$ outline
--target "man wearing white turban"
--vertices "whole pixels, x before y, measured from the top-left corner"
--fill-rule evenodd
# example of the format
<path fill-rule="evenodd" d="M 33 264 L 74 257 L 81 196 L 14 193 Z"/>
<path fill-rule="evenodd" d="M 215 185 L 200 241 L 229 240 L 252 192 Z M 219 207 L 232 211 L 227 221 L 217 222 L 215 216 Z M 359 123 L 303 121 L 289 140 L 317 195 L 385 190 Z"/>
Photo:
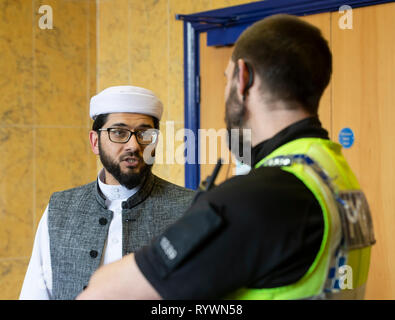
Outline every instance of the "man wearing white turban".
<path fill-rule="evenodd" d="M 99 172 L 97 180 L 86 185 L 53 194 L 40 222 L 35 239 L 32 255 L 19 299 L 74 299 L 77 295 L 88 283 L 90 277 L 99 266 L 113 262 L 149 243 L 152 238 L 159 234 L 169 225 L 177 220 L 189 205 L 194 194 L 191 190 L 180 187 L 157 177 L 151 173 L 152 162 L 147 163 L 147 157 L 152 160 L 159 132 L 159 124 L 164 106 L 151 90 L 130 86 L 118 86 L 105 89 L 90 100 L 90 116 L 94 121 L 89 137 L 92 150 L 99 157 L 104 168 Z"/>

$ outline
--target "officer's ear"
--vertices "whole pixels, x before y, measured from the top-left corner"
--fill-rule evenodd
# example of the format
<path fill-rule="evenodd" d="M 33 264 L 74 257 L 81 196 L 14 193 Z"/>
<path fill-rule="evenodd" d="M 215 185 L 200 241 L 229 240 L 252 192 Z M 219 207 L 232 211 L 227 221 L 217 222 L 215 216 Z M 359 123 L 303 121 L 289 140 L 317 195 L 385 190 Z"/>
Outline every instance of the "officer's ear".
<path fill-rule="evenodd" d="M 242 59 L 238 59 L 237 61 L 238 75 L 237 73 L 238 79 L 238 92 L 243 98 L 244 101 L 248 93 L 248 91 L 253 84 L 253 71 L 251 66 L 246 62 Z"/>

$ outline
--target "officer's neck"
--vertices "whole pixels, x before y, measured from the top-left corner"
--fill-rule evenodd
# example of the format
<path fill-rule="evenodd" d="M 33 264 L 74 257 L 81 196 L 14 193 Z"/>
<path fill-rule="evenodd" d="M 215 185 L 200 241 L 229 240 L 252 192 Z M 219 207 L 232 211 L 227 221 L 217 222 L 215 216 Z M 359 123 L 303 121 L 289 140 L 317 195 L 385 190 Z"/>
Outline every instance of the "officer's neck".
<path fill-rule="evenodd" d="M 267 103 L 261 101 L 256 103 L 252 101 L 247 107 L 248 113 L 247 111 L 246 127 L 251 129 L 251 142 L 253 147 L 261 142 L 271 138 L 285 128 L 296 122 L 312 116 L 299 105 L 295 104 L 290 105 L 290 104 L 283 101 L 278 101 Z"/>

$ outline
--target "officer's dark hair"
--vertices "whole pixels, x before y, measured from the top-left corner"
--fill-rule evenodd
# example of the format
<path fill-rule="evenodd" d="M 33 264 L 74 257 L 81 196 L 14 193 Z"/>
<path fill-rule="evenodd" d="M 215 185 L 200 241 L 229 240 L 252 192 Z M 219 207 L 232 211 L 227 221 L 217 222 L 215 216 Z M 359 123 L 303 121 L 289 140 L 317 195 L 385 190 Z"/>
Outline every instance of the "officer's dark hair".
<path fill-rule="evenodd" d="M 238 73 L 237 60 L 242 59 L 252 67 L 255 76 L 259 76 L 264 87 L 260 90 L 267 89 L 275 99 L 291 102 L 289 106 L 293 106 L 292 102 L 299 102 L 308 112 L 315 115 L 317 112 L 320 99 L 330 80 L 332 69 L 332 56 L 327 41 L 323 38 L 319 29 L 312 25 L 296 17 L 285 15 L 274 15 L 256 23 L 243 32 L 237 41 L 232 56 L 232 60 L 236 65 L 234 76 Z"/>
<path fill-rule="evenodd" d="M 92 128 L 93 131 L 97 131 L 102 128 L 107 121 L 108 117 L 109 114 L 101 114 L 97 116 L 93 123 Z M 155 129 L 159 129 L 159 121 L 156 117 L 152 117 L 154 126 Z"/>

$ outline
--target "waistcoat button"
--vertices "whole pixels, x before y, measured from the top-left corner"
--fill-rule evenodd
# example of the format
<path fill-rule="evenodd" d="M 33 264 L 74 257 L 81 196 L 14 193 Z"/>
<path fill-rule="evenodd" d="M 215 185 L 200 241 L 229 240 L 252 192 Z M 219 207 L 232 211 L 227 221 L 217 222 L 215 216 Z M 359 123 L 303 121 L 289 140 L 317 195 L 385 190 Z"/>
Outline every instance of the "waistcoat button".
<path fill-rule="evenodd" d="M 98 252 L 96 250 L 92 250 L 90 251 L 90 255 L 92 258 L 96 258 L 98 256 Z"/>
<path fill-rule="evenodd" d="M 106 218 L 100 218 L 99 221 L 100 225 L 106 225 L 108 221 L 107 220 Z"/>

